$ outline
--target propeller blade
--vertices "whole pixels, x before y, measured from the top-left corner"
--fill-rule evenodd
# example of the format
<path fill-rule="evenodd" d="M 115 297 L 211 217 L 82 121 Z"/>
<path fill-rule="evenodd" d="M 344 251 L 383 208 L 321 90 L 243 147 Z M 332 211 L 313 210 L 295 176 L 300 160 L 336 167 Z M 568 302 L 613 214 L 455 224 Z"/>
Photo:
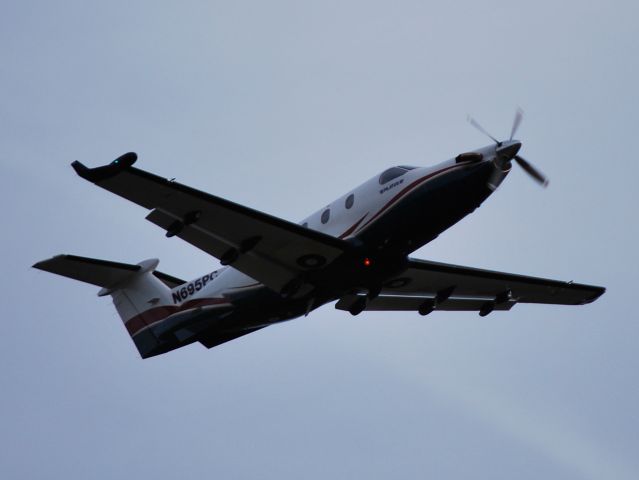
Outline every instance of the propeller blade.
<path fill-rule="evenodd" d="M 509 140 L 512 140 L 516 132 L 520 125 L 523 118 L 523 110 L 519 107 L 516 112 L 511 131 L 510 138 Z"/>
<path fill-rule="evenodd" d="M 527 173 L 534 179 L 544 187 L 547 187 L 549 180 L 539 171 L 528 162 L 522 157 L 517 154 L 514 159 L 524 170 Z"/>
<path fill-rule="evenodd" d="M 468 122 L 477 129 L 484 134 L 490 138 L 498 145 L 500 145 L 500 142 L 483 128 L 475 119 L 469 116 L 468 117 Z"/>

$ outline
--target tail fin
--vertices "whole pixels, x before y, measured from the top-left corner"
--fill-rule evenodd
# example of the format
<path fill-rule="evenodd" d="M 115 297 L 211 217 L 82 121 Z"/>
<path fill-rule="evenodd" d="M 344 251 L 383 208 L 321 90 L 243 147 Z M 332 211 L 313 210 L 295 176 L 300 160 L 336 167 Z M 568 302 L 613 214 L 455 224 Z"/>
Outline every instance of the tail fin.
<path fill-rule="evenodd" d="M 102 287 L 98 296 L 111 295 L 114 304 L 141 356 L 145 358 L 163 353 L 183 345 L 160 339 L 149 326 L 174 313 L 176 308 L 173 303 L 171 289 L 186 282 L 172 276 L 154 271 L 160 261 L 156 259 L 145 260 L 136 265 L 126 264 L 69 255 L 61 255 L 37 263 L 32 267 Z"/>

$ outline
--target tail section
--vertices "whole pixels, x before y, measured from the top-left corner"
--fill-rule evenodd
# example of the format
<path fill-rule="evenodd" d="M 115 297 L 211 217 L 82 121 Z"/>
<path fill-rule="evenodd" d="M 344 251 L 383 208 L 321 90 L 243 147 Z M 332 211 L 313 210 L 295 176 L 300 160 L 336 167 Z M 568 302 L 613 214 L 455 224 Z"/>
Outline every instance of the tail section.
<path fill-rule="evenodd" d="M 177 342 L 174 337 L 161 338 L 155 329 L 149 327 L 175 313 L 176 309 L 172 298 L 171 289 L 186 282 L 154 270 L 160 262 L 156 259 L 146 260 L 136 265 L 126 264 L 69 255 L 60 255 L 35 264 L 34 268 L 57 274 L 102 287 L 98 296 L 111 295 L 116 309 L 133 340 L 142 358 L 158 355 L 191 342 Z"/>

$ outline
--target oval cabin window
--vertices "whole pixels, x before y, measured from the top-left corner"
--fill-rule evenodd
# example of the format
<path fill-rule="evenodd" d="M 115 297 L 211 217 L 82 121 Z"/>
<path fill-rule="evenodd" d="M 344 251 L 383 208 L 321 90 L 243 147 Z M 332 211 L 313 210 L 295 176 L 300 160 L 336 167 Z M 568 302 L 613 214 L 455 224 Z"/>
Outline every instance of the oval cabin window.
<path fill-rule="evenodd" d="M 345 201 L 345 205 L 346 209 L 350 209 L 353 206 L 354 202 L 354 194 L 350 194 L 346 199 Z"/>
<path fill-rule="evenodd" d="M 329 221 L 330 217 L 330 209 L 327 208 L 322 214 L 321 217 L 321 222 L 322 224 L 326 224 Z"/>

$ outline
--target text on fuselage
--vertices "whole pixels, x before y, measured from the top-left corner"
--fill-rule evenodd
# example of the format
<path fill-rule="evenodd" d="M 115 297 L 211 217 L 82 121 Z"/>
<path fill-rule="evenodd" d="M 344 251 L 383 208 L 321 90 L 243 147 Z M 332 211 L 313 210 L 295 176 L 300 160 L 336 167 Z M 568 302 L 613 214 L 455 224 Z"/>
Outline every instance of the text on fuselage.
<path fill-rule="evenodd" d="M 379 191 L 380 194 L 383 194 L 389 190 L 403 183 L 404 179 L 401 179 L 388 185 Z"/>
<path fill-rule="evenodd" d="M 211 273 L 195 280 L 187 284 L 182 286 L 178 289 L 172 292 L 172 297 L 175 304 L 180 303 L 200 290 L 205 287 L 207 283 L 215 279 L 219 274 L 217 271 Z"/>

